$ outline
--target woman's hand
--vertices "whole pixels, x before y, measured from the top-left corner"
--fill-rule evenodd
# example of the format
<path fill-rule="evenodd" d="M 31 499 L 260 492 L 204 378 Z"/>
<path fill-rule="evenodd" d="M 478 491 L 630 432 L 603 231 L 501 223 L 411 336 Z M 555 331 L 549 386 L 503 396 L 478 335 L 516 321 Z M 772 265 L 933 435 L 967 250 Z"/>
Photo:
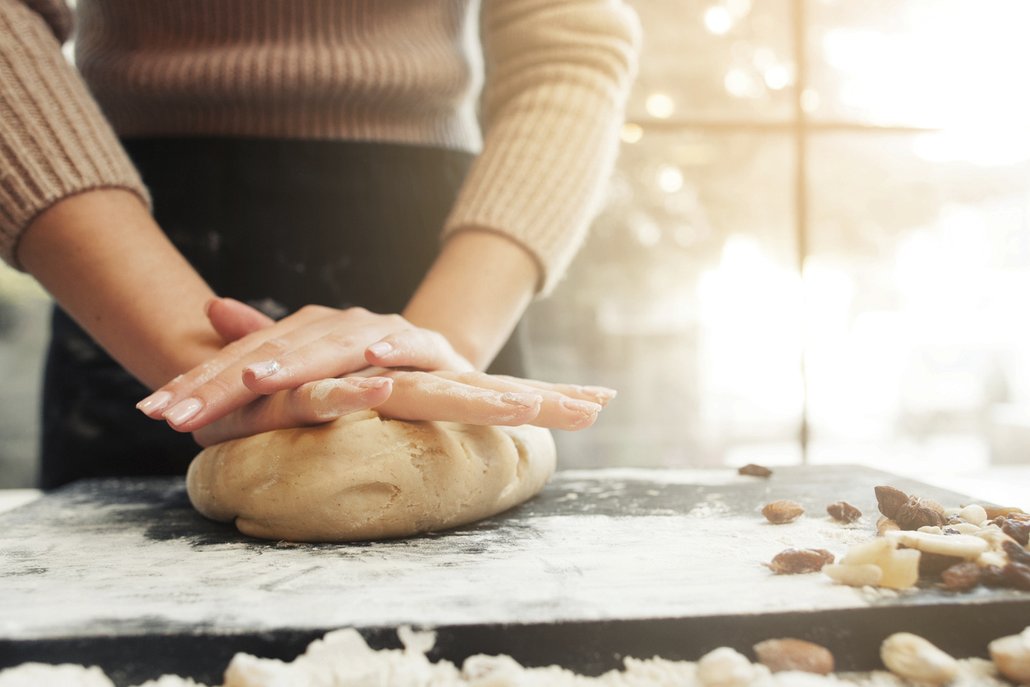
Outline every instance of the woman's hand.
<path fill-rule="evenodd" d="M 270 413 L 286 422 L 293 412 L 295 424 L 310 424 L 314 417 L 346 408 L 346 412 L 375 406 L 388 398 L 393 382 L 383 376 L 350 381 L 336 380 L 334 388 L 306 385 L 353 373 L 373 365 L 384 368 L 399 367 L 432 370 L 472 371 L 472 364 L 456 353 L 441 334 L 413 326 L 399 315 L 377 315 L 361 308 L 342 310 L 310 305 L 277 322 L 240 302 L 222 298 L 208 304 L 208 318 L 228 344 L 211 359 L 167 383 L 136 406 L 150 418 L 167 420 L 176 430 L 194 432 L 263 397 L 285 391 L 296 392 L 252 409 L 259 416 Z M 306 399 L 313 394 L 324 394 L 324 398 L 310 404 Z"/>
<path fill-rule="evenodd" d="M 591 426 L 606 403 L 614 397 L 615 392 L 606 388 L 558 384 L 471 372 L 439 371 L 435 372 L 372 369 L 369 377 L 353 376 L 315 381 L 259 399 L 194 432 L 194 437 L 202 446 L 270 430 L 329 422 L 348 413 L 373 407 L 381 415 L 392 419 L 449 421 L 487 425 L 513 425 L 530 424 L 554 429 L 577 430 Z M 378 386 L 356 390 L 353 385 L 374 381 Z"/>

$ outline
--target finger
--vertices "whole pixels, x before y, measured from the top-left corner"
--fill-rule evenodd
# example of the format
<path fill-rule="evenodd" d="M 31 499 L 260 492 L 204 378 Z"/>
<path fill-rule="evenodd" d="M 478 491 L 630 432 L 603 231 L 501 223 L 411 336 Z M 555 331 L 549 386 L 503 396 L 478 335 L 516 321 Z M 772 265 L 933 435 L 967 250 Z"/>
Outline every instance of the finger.
<path fill-rule="evenodd" d="M 206 306 L 206 314 L 210 322 L 226 344 L 242 338 L 249 334 L 266 328 L 273 325 L 276 321 L 249 305 L 231 298 L 212 298 Z"/>
<path fill-rule="evenodd" d="M 471 371 L 475 369 L 471 363 L 455 351 L 443 335 L 430 329 L 412 328 L 391 334 L 365 349 L 365 360 L 370 364 L 385 367 L 405 367 L 426 370 L 444 370 Z"/>
<path fill-rule="evenodd" d="M 393 371 L 385 374 L 394 380 L 393 392 L 387 400 L 375 408 L 381 415 L 395 419 L 417 421 L 448 421 L 482 425 L 519 425 L 529 423 L 539 414 L 542 403 L 541 395 L 535 393 L 501 392 L 470 385 L 424 372 Z"/>
<path fill-rule="evenodd" d="M 321 336 L 291 350 L 284 352 L 273 360 L 256 362 L 244 367 L 242 372 L 244 384 L 252 391 L 263 394 L 270 394 L 309 382 L 348 374 L 367 367 L 365 352 L 366 342 L 384 335 L 391 324 L 382 320 L 355 328 L 333 328 Z"/>
<path fill-rule="evenodd" d="M 563 395 L 596 403 L 604 407 L 617 396 L 617 390 L 606 387 L 593 385 L 583 385 L 547 382 L 538 380 L 521 378 L 504 375 L 489 375 L 492 380 L 503 380 L 521 385 L 529 389 L 545 390 L 554 391 Z M 437 374 L 446 374 L 444 371 Z"/>
<path fill-rule="evenodd" d="M 580 393 L 578 388 L 573 385 L 562 385 L 487 374 L 478 372 L 464 373 L 438 372 L 434 375 L 482 388 L 500 392 L 531 393 L 538 394 L 542 400 L 540 412 L 531 424 L 543 427 L 573 431 L 586 428 L 594 424 L 603 406 L 588 398 L 580 398 L 573 394 Z"/>
<path fill-rule="evenodd" d="M 244 385 L 242 378 L 243 369 L 258 360 L 274 360 L 284 353 L 326 333 L 335 325 L 335 320 L 326 314 L 329 309 L 306 308 L 267 328 L 229 344 L 211 359 L 165 385 L 139 403 L 137 407 L 151 418 L 168 420 L 176 430 L 191 432 L 254 400 L 259 395 Z"/>
<path fill-rule="evenodd" d="M 382 403 L 391 395 L 393 380 L 381 377 L 319 380 L 276 395 L 265 397 L 195 431 L 192 435 L 203 447 L 232 439 L 278 429 L 315 425 L 331 421 L 352 412 L 369 409 Z"/>

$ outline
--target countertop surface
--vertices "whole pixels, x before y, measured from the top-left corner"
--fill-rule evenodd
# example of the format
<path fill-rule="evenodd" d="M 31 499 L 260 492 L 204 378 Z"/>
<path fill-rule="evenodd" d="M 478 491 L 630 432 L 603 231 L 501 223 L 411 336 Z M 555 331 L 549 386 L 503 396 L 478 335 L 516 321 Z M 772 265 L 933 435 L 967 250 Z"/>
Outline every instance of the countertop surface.
<path fill-rule="evenodd" d="M 815 468 L 778 468 L 771 479 L 740 476 L 734 470 L 604 470 L 559 472 L 539 497 L 507 513 L 469 527 L 403 540 L 336 545 L 264 542 L 240 535 L 232 527 L 204 520 L 190 508 L 181 479 L 107 480 L 79 482 L 0 515 L 0 667 L 31 659 L 98 657 L 116 674 L 140 675 L 116 663 L 129 647 L 149 666 L 182 652 L 191 655 L 196 677 L 206 677 L 195 650 L 202 639 L 214 665 L 238 648 L 260 646 L 287 656 L 324 631 L 347 626 L 360 628 L 375 644 L 390 645 L 400 624 L 438 628 L 440 654 L 457 660 L 473 652 L 511 653 L 531 664 L 554 660 L 559 646 L 568 666 L 596 673 L 626 654 L 694 658 L 707 648 L 789 634 L 841 645 L 840 665 L 868 668 L 885 628 L 921 631 L 959 655 L 982 654 L 989 639 L 1021 629 L 1030 615 L 1030 593 L 983 589 L 962 596 L 929 589 L 898 594 L 836 586 L 822 575 L 774 576 L 763 564 L 787 547 L 821 547 L 840 555 L 852 543 L 870 538 L 875 517 L 874 485 L 886 483 L 957 506 L 969 498 L 866 468 L 837 466 Z M 777 497 L 801 501 L 808 513 L 794 524 L 767 525 L 758 510 Z M 827 503 L 846 499 L 867 514 L 853 525 L 839 525 L 824 514 Z M 234 638 L 216 652 L 211 637 Z"/>

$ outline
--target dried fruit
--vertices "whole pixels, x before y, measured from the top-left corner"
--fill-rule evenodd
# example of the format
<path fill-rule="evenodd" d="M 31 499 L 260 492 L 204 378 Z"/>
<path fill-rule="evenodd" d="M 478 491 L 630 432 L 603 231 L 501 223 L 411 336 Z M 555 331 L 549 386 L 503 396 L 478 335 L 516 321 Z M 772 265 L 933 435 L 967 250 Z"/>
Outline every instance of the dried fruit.
<path fill-rule="evenodd" d="M 971 589 L 980 583 L 981 575 L 981 569 L 976 563 L 965 561 L 951 566 L 945 570 L 940 574 L 941 580 L 944 588 L 950 591 L 965 591 Z"/>
<path fill-rule="evenodd" d="M 747 687 L 755 676 L 755 668 L 745 656 L 728 647 L 720 647 L 710 652 L 699 659 L 697 666 L 696 676 L 703 687 Z"/>
<path fill-rule="evenodd" d="M 844 501 L 838 501 L 827 506 L 827 513 L 836 520 L 846 523 L 851 523 L 857 520 L 862 516 L 862 512 L 856 507 Z"/>
<path fill-rule="evenodd" d="M 920 577 L 938 578 L 944 571 L 958 564 L 965 562 L 965 559 L 953 556 L 944 555 L 935 553 L 923 553 L 920 559 L 919 566 L 919 573 Z"/>
<path fill-rule="evenodd" d="M 893 518 L 902 530 L 917 530 L 921 527 L 928 526 L 940 526 L 946 523 L 943 508 L 936 502 L 928 499 L 912 496 L 903 504 L 899 507 Z"/>
<path fill-rule="evenodd" d="M 894 633 L 882 643 L 880 653 L 883 663 L 891 672 L 905 679 L 937 686 L 947 684 L 957 675 L 959 666 L 955 659 L 935 646 L 924 638 L 908 633 Z"/>
<path fill-rule="evenodd" d="M 738 468 L 738 474 L 743 475 L 753 476 L 766 478 L 772 475 L 772 470 L 763 466 L 755 464 L 748 464 Z"/>
<path fill-rule="evenodd" d="M 909 499 L 908 495 L 904 492 L 893 487 L 884 485 L 875 487 L 874 490 L 880 512 L 885 516 L 893 520 L 898 511 Z"/>
<path fill-rule="evenodd" d="M 805 512 L 803 507 L 799 503 L 789 500 L 778 500 L 766 504 L 762 509 L 762 513 L 771 524 L 785 524 L 794 521 Z"/>
<path fill-rule="evenodd" d="M 1007 555 L 1010 561 L 1014 563 L 1030 564 L 1030 551 L 1020 546 L 1016 542 L 1010 541 L 1005 541 L 1002 545 L 1004 551 Z"/>
<path fill-rule="evenodd" d="M 989 565 L 981 567 L 981 583 L 988 587 L 1003 587 L 1007 586 L 1007 581 L 1004 572 L 1004 566 Z"/>
<path fill-rule="evenodd" d="M 834 658 L 832 653 L 823 646 L 803 640 L 790 638 L 767 640 L 756 644 L 753 648 L 759 662 L 769 668 L 771 672 L 798 671 L 826 675 L 834 671 Z"/>
<path fill-rule="evenodd" d="M 835 558 L 832 553 L 824 549 L 803 549 L 789 548 L 777 554 L 772 560 L 768 566 L 775 574 L 798 574 L 818 572 L 826 565 L 834 562 Z"/>
<path fill-rule="evenodd" d="M 992 660 L 1000 673 L 1008 679 L 1017 684 L 1030 684 L 1030 626 L 1020 634 L 1002 637 L 993 641 L 989 644 L 989 652 Z"/>
<path fill-rule="evenodd" d="M 1011 562 L 1002 569 L 1003 578 L 1007 586 L 1012 588 L 1026 591 L 1030 591 L 1030 565 L 1021 563 L 1015 563 Z"/>
<path fill-rule="evenodd" d="M 1030 545 L 1030 522 L 1025 522 L 1012 517 L 999 517 L 994 519 L 994 523 L 999 526 L 1004 533 L 1008 535 L 1014 540 L 1024 546 Z"/>

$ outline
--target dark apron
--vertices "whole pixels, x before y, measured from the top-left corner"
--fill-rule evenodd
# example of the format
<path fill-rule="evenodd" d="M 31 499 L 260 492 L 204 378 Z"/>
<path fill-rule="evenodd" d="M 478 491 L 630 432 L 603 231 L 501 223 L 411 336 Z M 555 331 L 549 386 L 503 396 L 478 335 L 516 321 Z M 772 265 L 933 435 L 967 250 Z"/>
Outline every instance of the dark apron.
<path fill-rule="evenodd" d="M 377 313 L 400 312 L 438 252 L 440 231 L 473 158 L 470 154 L 433 148 L 375 143 L 219 138 L 160 138 L 122 141 L 153 196 L 155 218 L 177 247 L 219 295 L 244 300 L 277 319 L 309 303 L 343 308 L 359 305 Z M 64 312 L 55 307 L 44 382 L 41 487 L 49 489 L 82 477 L 183 474 L 198 448 L 190 436 L 174 432 L 163 423 L 147 419 L 133 406 L 149 392 L 93 342 Z M 525 376 L 517 332 L 497 357 L 490 371 Z"/>

